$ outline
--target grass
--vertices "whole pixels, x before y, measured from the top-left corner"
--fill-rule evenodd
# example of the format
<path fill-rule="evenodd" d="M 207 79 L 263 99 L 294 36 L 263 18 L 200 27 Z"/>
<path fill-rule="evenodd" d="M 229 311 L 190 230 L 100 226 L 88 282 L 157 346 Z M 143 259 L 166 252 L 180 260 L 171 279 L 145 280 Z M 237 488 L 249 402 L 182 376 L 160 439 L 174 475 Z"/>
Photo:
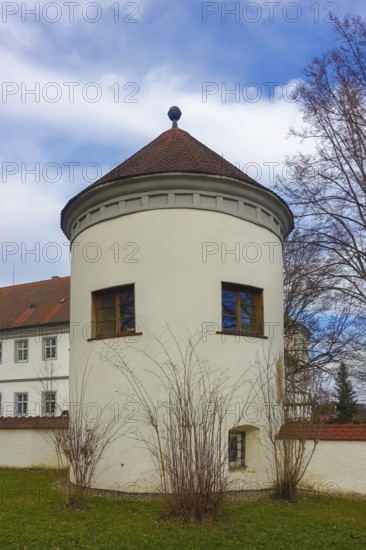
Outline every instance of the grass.
<path fill-rule="evenodd" d="M 292 505 L 267 502 L 255 497 L 248 501 L 242 499 L 226 503 L 217 522 L 186 525 L 163 520 L 164 506 L 157 500 L 140 500 L 109 498 L 102 496 L 91 496 L 85 509 L 71 511 L 64 505 L 62 492 L 52 485 L 60 476 L 60 472 L 46 471 L 19 471 L 7 470 L 0 472 L 0 548 L 8 550 L 46 550 L 85 549 L 170 549 L 179 550 L 216 548 L 253 550 L 265 548 L 269 550 L 366 549 L 366 501 L 361 499 L 340 498 L 311 494 L 301 497 L 298 503 Z"/>

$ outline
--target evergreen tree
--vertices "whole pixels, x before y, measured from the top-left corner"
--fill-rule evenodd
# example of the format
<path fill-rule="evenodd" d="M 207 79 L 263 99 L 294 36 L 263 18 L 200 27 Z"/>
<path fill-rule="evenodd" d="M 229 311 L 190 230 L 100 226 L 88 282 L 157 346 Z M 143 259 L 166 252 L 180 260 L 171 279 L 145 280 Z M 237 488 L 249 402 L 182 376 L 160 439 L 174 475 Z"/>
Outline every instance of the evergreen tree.
<path fill-rule="evenodd" d="M 353 389 L 351 381 L 350 381 L 346 365 L 341 362 L 336 378 L 335 395 L 337 399 L 336 407 L 337 413 L 337 419 L 339 423 L 345 423 L 352 422 L 352 416 L 357 412 L 356 399 L 356 395 Z"/>

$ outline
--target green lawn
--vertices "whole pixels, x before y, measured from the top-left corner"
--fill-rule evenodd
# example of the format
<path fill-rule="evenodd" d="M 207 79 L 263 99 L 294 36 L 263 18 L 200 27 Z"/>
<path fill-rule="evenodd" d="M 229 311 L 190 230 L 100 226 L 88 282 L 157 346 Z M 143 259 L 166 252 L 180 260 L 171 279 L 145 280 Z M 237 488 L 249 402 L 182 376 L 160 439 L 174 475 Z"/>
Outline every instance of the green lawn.
<path fill-rule="evenodd" d="M 302 496 L 299 502 L 293 505 L 265 502 L 255 497 L 249 503 L 242 499 L 225 503 L 221 516 L 216 523 L 182 525 L 162 519 L 163 507 L 158 501 L 150 500 L 141 501 L 92 496 L 86 509 L 72 511 L 64 506 L 61 492 L 53 488 L 53 482 L 60 477 L 60 472 L 40 471 L 32 472 L 7 470 L 0 472 L 0 550 L 16 549 L 29 550 L 82 548 L 95 549 L 209 549 L 213 548 L 234 549 L 304 550 L 309 549 L 366 549 L 366 501 L 315 495 Z"/>

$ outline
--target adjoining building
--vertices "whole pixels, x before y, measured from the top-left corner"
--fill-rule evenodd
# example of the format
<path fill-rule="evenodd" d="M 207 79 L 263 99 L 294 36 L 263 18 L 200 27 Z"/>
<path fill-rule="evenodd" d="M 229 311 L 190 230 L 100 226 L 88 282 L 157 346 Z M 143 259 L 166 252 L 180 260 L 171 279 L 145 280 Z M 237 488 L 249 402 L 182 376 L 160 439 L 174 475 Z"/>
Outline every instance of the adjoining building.
<path fill-rule="evenodd" d="M 0 466 L 17 466 L 21 467 L 38 466 L 58 466 L 58 461 L 55 453 L 40 434 L 49 429 L 67 429 L 67 420 L 61 416 L 64 410 L 68 410 L 70 325 L 70 277 L 56 277 L 48 280 L 0 288 Z"/>
<path fill-rule="evenodd" d="M 1 411 L 3 416 L 21 415 L 38 416 L 60 414 L 68 403 L 68 396 L 70 329 L 70 298 L 69 277 L 56 277 L 48 280 L 0 288 L 0 381 Z"/>

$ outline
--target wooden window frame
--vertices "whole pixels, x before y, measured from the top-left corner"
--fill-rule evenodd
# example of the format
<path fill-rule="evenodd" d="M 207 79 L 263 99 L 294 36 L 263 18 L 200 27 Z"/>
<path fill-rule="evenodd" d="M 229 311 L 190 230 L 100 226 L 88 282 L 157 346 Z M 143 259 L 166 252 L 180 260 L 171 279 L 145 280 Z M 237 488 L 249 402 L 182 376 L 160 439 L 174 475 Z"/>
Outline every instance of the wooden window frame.
<path fill-rule="evenodd" d="M 221 333 L 226 334 L 233 334 L 264 338 L 264 328 L 263 305 L 263 289 L 255 287 L 233 283 L 221 282 L 221 306 L 222 310 L 221 315 L 221 321 L 222 329 Z M 255 296 L 256 318 L 255 316 L 256 331 L 244 331 L 240 329 L 241 317 L 240 292 L 248 292 Z M 222 294 L 222 290 L 230 290 L 236 292 L 236 329 L 230 329 L 224 328 L 224 316 Z"/>
<path fill-rule="evenodd" d="M 136 331 L 135 295 L 135 287 L 134 283 L 127 284 L 98 290 L 92 292 L 92 310 L 93 330 L 93 334 L 91 340 L 95 340 L 135 335 L 142 334 L 137 332 Z M 114 321 L 115 325 L 115 329 L 113 333 L 103 334 L 99 334 L 99 297 L 104 294 L 114 294 L 115 310 L 115 317 Z M 134 325 L 134 329 L 127 331 L 119 331 L 118 329 L 120 322 L 119 307 L 118 296 L 121 290 L 125 290 L 129 287 L 132 288 L 134 299 L 134 311 L 133 315 Z"/>

